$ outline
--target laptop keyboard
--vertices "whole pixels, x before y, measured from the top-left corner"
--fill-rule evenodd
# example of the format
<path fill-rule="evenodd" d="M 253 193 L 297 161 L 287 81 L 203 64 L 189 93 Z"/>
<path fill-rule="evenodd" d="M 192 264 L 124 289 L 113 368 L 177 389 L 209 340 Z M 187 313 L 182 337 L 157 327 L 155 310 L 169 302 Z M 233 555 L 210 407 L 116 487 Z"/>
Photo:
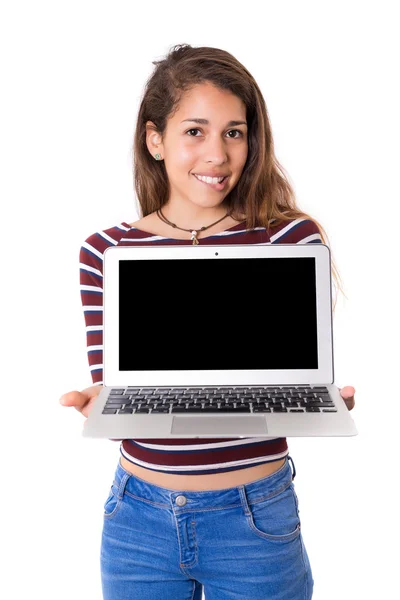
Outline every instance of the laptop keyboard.
<path fill-rule="evenodd" d="M 124 414 L 215 413 L 282 413 L 293 412 L 297 413 L 314 412 L 338 412 L 326 387 L 298 386 L 294 387 L 258 386 L 250 387 L 190 387 L 168 388 L 155 387 L 151 388 L 129 387 L 112 388 L 103 409 L 102 414 Z"/>

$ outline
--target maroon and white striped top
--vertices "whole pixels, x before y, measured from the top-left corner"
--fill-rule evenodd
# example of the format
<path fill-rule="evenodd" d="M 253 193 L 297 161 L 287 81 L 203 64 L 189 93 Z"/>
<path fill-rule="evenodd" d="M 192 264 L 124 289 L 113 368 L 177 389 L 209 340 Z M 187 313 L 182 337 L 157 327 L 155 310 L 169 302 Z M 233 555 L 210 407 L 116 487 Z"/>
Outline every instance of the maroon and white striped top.
<path fill-rule="evenodd" d="M 246 438 L 166 439 L 134 439 L 120 440 L 120 452 L 128 460 L 142 467 L 161 472 L 179 474 L 209 474 L 240 469 L 278 460 L 286 456 L 289 452 L 286 438 Z M 88 361 L 93 385 L 103 385 L 103 255 L 106 248 L 112 245 L 126 246 L 155 244 L 164 245 L 192 245 L 191 240 L 179 240 L 151 234 L 130 226 L 127 222 L 94 233 L 87 238 L 80 249 L 80 290 L 86 328 Z M 240 223 L 222 232 L 199 240 L 200 245 L 249 244 L 263 245 L 280 243 L 289 244 L 323 243 L 318 227 L 311 219 L 300 218 L 284 223 L 275 228 L 257 227 L 251 230 L 246 230 L 244 224 Z"/>

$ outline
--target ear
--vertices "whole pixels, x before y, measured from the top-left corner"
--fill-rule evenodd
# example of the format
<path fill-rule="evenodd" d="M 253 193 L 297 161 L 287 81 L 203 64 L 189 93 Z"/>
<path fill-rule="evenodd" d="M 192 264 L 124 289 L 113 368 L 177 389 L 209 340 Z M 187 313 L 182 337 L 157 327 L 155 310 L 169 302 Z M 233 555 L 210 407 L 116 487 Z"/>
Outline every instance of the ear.
<path fill-rule="evenodd" d="M 164 158 L 164 151 L 161 134 L 157 130 L 155 124 L 151 121 L 147 121 L 146 126 L 146 144 L 151 155 L 152 155 L 153 159 L 157 153 L 160 154 L 162 159 Z"/>

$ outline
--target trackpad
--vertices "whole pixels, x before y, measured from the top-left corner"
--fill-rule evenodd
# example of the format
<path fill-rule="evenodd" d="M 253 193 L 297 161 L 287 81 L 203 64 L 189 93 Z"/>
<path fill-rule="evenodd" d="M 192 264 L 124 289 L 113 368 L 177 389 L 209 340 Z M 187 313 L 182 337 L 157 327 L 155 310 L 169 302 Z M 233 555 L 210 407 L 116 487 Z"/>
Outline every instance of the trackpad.
<path fill-rule="evenodd" d="M 222 417 L 206 417 L 200 416 L 196 417 L 190 416 L 174 416 L 171 431 L 172 434 L 192 434 L 196 435 L 209 434 L 214 434 L 217 436 L 223 434 L 235 435 L 258 434 L 264 434 L 268 431 L 265 417 L 260 415 L 247 418 L 244 415 L 239 418 L 226 416 Z"/>

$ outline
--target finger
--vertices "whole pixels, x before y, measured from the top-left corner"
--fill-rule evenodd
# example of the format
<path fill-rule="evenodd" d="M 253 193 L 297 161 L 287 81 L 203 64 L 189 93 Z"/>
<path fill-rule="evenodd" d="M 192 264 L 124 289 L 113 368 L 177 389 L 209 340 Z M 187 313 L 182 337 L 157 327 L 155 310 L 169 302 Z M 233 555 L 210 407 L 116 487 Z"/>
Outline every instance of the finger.
<path fill-rule="evenodd" d="M 339 388 L 340 393 L 348 409 L 348 410 L 352 410 L 354 408 L 355 404 L 355 397 L 354 399 L 355 392 L 355 388 L 352 386 L 347 386 L 343 388 Z"/>
<path fill-rule="evenodd" d="M 346 405 L 348 410 L 352 410 L 354 408 L 355 404 L 354 396 L 350 398 L 344 399 L 344 401 Z"/>
<path fill-rule="evenodd" d="M 79 410 L 83 408 L 90 399 L 91 398 L 87 395 L 77 391 L 73 391 L 63 395 L 60 399 L 60 403 L 65 406 L 73 406 Z"/>
<path fill-rule="evenodd" d="M 343 399 L 347 398 L 354 397 L 355 393 L 355 388 L 352 386 L 346 386 L 342 388 L 339 388 L 341 395 L 343 398 Z"/>

